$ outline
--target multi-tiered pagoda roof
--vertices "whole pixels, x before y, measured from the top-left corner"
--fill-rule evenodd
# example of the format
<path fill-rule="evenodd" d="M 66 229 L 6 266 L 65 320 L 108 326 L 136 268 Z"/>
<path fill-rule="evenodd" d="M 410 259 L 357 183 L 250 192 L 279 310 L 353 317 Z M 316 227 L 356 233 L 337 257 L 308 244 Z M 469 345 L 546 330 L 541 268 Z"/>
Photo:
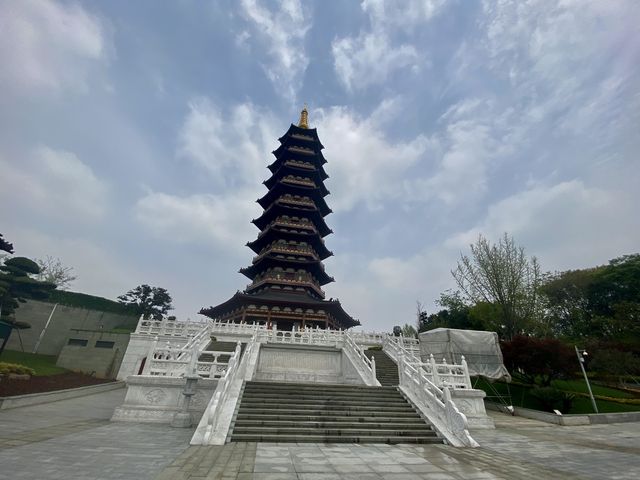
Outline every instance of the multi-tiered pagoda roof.
<path fill-rule="evenodd" d="M 212 318 L 226 321 L 276 323 L 279 329 L 308 326 L 326 328 L 347 328 L 360 324 L 343 310 L 338 300 L 326 300 L 322 286 L 335 280 L 325 272 L 322 261 L 332 255 L 324 243 L 324 238 L 332 232 L 323 219 L 332 212 L 324 198 L 330 193 L 323 182 L 329 177 L 323 167 L 326 162 L 321 152 L 323 148 L 315 129 L 308 128 L 306 107 L 302 112 L 299 125 L 291 125 L 288 131 L 279 139 L 280 145 L 274 152 L 275 161 L 268 166 L 272 176 L 263 183 L 269 191 L 257 201 L 263 209 L 262 216 L 251 221 L 261 230 L 258 237 L 247 244 L 256 254 L 251 265 L 239 271 L 252 281 L 243 292 L 237 292 L 232 298 L 217 306 L 202 309 L 200 313 Z"/>

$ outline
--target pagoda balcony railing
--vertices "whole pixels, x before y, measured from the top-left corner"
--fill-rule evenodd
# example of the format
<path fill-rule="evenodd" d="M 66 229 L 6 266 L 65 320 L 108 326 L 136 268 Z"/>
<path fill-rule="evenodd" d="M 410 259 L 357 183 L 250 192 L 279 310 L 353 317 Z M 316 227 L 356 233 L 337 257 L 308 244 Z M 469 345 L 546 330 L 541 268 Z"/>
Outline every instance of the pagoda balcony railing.
<path fill-rule="evenodd" d="M 289 184 L 293 184 L 305 186 L 305 187 L 316 188 L 316 183 L 310 180 L 293 179 L 295 178 L 283 177 L 282 182 Z"/>
<path fill-rule="evenodd" d="M 291 166 L 308 170 L 315 170 L 316 168 L 314 165 L 308 162 L 299 161 L 297 160 L 289 159 L 284 162 L 284 165 Z"/>
<path fill-rule="evenodd" d="M 315 155 L 315 153 L 312 149 L 298 146 L 291 146 L 287 149 L 292 152 L 293 152 L 311 156 L 311 155 Z"/>
<path fill-rule="evenodd" d="M 273 246 L 269 246 L 261 253 L 253 258 L 253 263 L 257 262 L 260 259 L 270 253 L 278 253 L 300 255 L 310 256 L 317 260 L 319 260 L 315 252 L 312 248 L 299 248 L 291 247 Z"/>
<path fill-rule="evenodd" d="M 246 288 L 254 289 L 258 287 L 267 283 L 275 283 L 296 286 L 311 288 L 322 298 L 326 297 L 324 293 L 319 286 L 316 286 L 312 281 L 296 280 L 292 280 L 274 276 L 269 275 L 269 276 L 264 277 L 257 281 L 255 281 Z"/>
<path fill-rule="evenodd" d="M 306 200 L 283 197 L 280 197 L 277 201 L 277 202 L 302 206 L 311 207 L 311 209 L 315 209 L 317 208 L 314 202 L 310 199 Z"/>
<path fill-rule="evenodd" d="M 311 136 L 309 136 L 301 134 L 291 134 L 291 137 L 297 139 L 314 142 L 314 138 Z"/>
<path fill-rule="evenodd" d="M 276 226 L 291 227 L 296 229 L 300 229 L 312 231 L 314 233 L 319 233 L 315 227 L 312 223 L 301 223 L 291 222 L 279 220 L 273 220 L 259 233 L 258 238 L 259 238 L 266 234 L 271 227 Z"/>

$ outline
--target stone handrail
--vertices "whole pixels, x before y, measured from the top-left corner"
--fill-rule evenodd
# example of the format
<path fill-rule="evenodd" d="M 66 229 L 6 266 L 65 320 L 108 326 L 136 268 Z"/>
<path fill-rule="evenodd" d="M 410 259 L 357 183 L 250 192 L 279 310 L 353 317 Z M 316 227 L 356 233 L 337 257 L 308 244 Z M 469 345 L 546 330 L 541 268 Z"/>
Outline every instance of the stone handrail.
<path fill-rule="evenodd" d="M 343 336 L 334 330 L 327 330 L 313 329 L 294 331 L 286 331 L 274 329 L 261 332 L 259 339 L 263 342 L 270 343 L 281 343 L 307 345 L 333 345 L 337 346 L 343 342 Z"/>
<path fill-rule="evenodd" d="M 218 426 L 218 422 L 222 408 L 226 401 L 229 394 L 232 381 L 235 378 L 238 371 L 241 352 L 241 347 L 239 341 L 233 355 L 230 359 L 228 367 L 225 373 L 219 380 L 210 402 L 201 419 L 200 424 L 204 424 L 206 429 L 204 433 L 203 444 L 208 444 L 212 434 Z"/>
<path fill-rule="evenodd" d="M 212 333 L 241 334 L 252 335 L 257 331 L 266 331 L 268 326 L 256 323 L 241 323 L 227 322 L 215 321 L 211 324 L 210 331 Z"/>
<path fill-rule="evenodd" d="M 382 386 L 376 377 L 376 366 L 374 356 L 370 360 L 364 353 L 364 351 L 361 346 L 357 344 L 349 334 L 345 334 L 343 342 L 343 350 L 350 359 L 355 368 L 358 370 L 368 386 Z"/>
<path fill-rule="evenodd" d="M 191 337 L 199 333 L 208 322 L 186 322 L 170 320 L 155 320 L 145 319 L 141 317 L 138 323 L 135 333 L 144 335 L 163 336 Z"/>
<path fill-rule="evenodd" d="M 452 400 L 449 387 L 441 388 L 431 381 L 428 374 L 421 367 L 414 364 L 401 354 L 398 361 L 399 375 L 399 387 L 401 391 L 420 411 L 426 417 L 432 422 L 434 426 L 446 439 L 452 446 L 459 446 L 478 447 L 478 443 L 471 437 L 468 431 L 468 424 L 466 416 L 458 409 Z"/>
<path fill-rule="evenodd" d="M 191 445 L 221 445 L 225 443 L 226 438 L 240 393 L 243 382 L 252 378 L 257 362 L 257 357 L 260 345 L 257 339 L 258 335 L 256 331 L 247 345 L 244 354 L 241 355 L 241 347 L 239 342 L 229 362 L 229 366 L 224 375 L 220 378 L 210 401 L 191 440 Z"/>
<path fill-rule="evenodd" d="M 440 388 L 447 387 L 455 389 L 471 389 L 472 385 L 466 360 L 463 355 L 460 364 L 447 364 L 445 358 L 439 365 L 435 360 L 434 356 L 431 354 L 429 362 L 423 362 L 415 349 L 406 348 L 407 345 L 394 340 L 399 337 L 391 337 L 384 343 L 383 350 L 386 353 L 399 365 L 399 361 L 401 357 L 413 366 L 421 369 L 431 382 Z"/>
<path fill-rule="evenodd" d="M 229 358 L 232 352 L 224 351 L 212 351 L 200 350 L 196 344 L 188 352 L 181 348 L 174 348 L 170 346 L 160 346 L 154 345 L 150 350 L 143 374 L 144 375 L 179 377 L 187 375 L 190 372 L 189 365 L 193 365 L 194 373 L 204 378 L 218 378 L 224 375 L 228 367 Z M 200 360 L 201 355 L 209 355 L 213 360 Z"/>
<path fill-rule="evenodd" d="M 184 352 L 182 356 L 184 356 L 195 348 L 199 351 L 204 349 L 211 341 L 210 334 L 211 336 L 211 322 L 206 322 L 198 333 L 189 339 L 189 341 L 180 349 Z"/>
<path fill-rule="evenodd" d="M 460 364 L 447 364 L 445 358 L 439 365 L 436 361 L 432 353 L 428 362 L 422 364 L 422 367 L 428 375 L 430 375 L 435 383 L 440 387 L 449 387 L 455 389 L 471 389 L 472 387 L 467 363 L 463 355 Z"/>
<path fill-rule="evenodd" d="M 400 356 L 404 356 L 406 360 L 414 364 L 420 364 L 421 360 L 419 354 L 416 354 L 416 350 L 406 348 L 407 344 L 402 341 L 399 341 L 399 337 L 388 336 L 383 342 L 383 351 L 387 353 L 398 365 Z"/>

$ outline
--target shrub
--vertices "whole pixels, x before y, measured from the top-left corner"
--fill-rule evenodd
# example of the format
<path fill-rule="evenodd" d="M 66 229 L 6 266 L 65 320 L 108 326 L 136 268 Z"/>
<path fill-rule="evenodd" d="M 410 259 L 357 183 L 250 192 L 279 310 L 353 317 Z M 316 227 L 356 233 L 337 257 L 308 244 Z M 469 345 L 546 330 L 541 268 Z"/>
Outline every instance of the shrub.
<path fill-rule="evenodd" d="M 568 413 L 572 406 L 575 395 L 571 393 L 561 391 L 552 387 L 535 387 L 529 393 L 540 402 L 545 410 L 552 411 L 556 409 L 563 413 Z"/>
<path fill-rule="evenodd" d="M 35 370 L 24 365 L 8 363 L 4 362 L 0 362 L 0 375 L 14 374 L 27 375 L 31 375 L 31 376 L 35 375 Z"/>
<path fill-rule="evenodd" d="M 505 364 L 512 373 L 519 373 L 527 383 L 533 384 L 538 380 L 542 386 L 546 387 L 550 386 L 552 380 L 570 376 L 578 366 L 574 351 L 567 345 L 556 339 L 548 338 L 537 338 L 519 335 L 508 341 L 502 342 L 501 346 Z"/>

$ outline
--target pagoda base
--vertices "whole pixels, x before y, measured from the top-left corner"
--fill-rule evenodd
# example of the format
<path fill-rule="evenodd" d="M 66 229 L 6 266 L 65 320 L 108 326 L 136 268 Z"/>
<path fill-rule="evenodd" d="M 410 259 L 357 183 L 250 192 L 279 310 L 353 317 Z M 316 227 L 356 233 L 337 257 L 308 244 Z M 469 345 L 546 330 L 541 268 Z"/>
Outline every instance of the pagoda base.
<path fill-rule="evenodd" d="M 321 300 L 313 297 L 306 293 L 288 292 L 276 292 L 268 290 L 254 294 L 250 294 L 238 292 L 229 300 L 217 306 L 202 309 L 200 313 L 213 319 L 224 322 L 265 324 L 269 328 L 276 325 L 278 330 L 298 330 L 302 328 L 338 329 L 345 329 L 361 324 L 346 313 L 342 308 L 338 300 Z"/>

